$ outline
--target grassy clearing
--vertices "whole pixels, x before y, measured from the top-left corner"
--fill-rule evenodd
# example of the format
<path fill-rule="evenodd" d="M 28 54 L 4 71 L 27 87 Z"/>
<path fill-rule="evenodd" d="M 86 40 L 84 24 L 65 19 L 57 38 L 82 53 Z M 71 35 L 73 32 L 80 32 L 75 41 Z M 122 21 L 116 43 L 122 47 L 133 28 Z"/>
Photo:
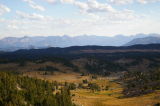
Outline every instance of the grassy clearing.
<path fill-rule="evenodd" d="M 156 91 L 156 92 L 150 94 L 137 97 L 128 98 L 124 98 L 120 99 L 119 97 L 124 96 L 121 93 L 122 89 L 121 85 L 118 84 L 114 82 L 110 82 L 109 80 L 96 80 L 92 82 L 97 82 L 97 84 L 104 84 L 109 85 L 109 87 L 110 89 L 106 91 L 102 91 L 94 92 L 94 93 L 91 91 L 90 90 L 78 89 L 74 91 L 71 92 L 76 95 L 73 97 L 74 103 L 75 103 L 81 106 L 153 106 L 155 104 L 160 102 L 160 91 Z"/>
<path fill-rule="evenodd" d="M 91 90 L 83 89 L 78 89 L 71 91 L 73 92 L 71 93 L 76 95 L 72 97 L 72 101 L 79 106 L 155 106 L 153 105 L 160 102 L 160 91 L 157 91 L 153 93 L 137 97 L 127 98 L 118 98 L 123 96 L 123 94 L 121 92 L 123 89 L 121 85 L 113 81 L 112 78 L 97 77 L 99 78 L 97 79 L 90 79 L 90 76 L 80 76 L 80 74 L 76 73 L 57 73 L 57 74 L 49 76 L 37 76 L 40 78 L 45 79 L 52 81 L 65 82 L 65 81 L 68 82 L 81 83 L 83 79 L 88 79 L 89 81 L 90 82 L 95 83 L 102 87 L 103 86 L 109 86 L 108 90 L 104 90 L 93 92 Z"/>
<path fill-rule="evenodd" d="M 98 76 L 98 78 L 96 79 L 91 79 L 91 76 L 81 76 L 81 74 L 79 73 L 75 73 L 68 67 L 63 66 L 62 64 L 58 64 L 49 62 L 41 64 L 28 63 L 27 66 L 22 67 L 18 68 L 17 64 L 1 64 L 0 66 L 0 70 L 5 70 L 9 71 L 12 69 L 22 71 L 24 72 L 24 75 L 28 75 L 29 76 L 51 81 L 66 82 L 72 82 L 78 84 L 78 83 L 82 83 L 82 80 L 86 79 L 90 82 L 98 84 L 101 88 L 105 88 L 103 87 L 108 86 L 108 90 L 105 90 L 103 89 L 100 91 L 93 92 L 93 91 L 85 89 L 78 89 L 71 91 L 73 92 L 71 93 L 76 95 L 72 97 L 72 101 L 79 106 L 152 106 L 157 103 L 160 103 L 160 91 L 157 91 L 153 93 L 137 97 L 127 98 L 118 98 L 122 96 L 123 96 L 121 92 L 123 89 L 121 85 L 113 81 L 116 78 L 106 78 Z M 47 65 L 53 66 L 59 68 L 60 72 L 56 72 L 52 75 L 46 75 L 38 74 L 40 73 L 35 71 L 42 66 L 46 66 Z M 67 73 L 62 72 L 67 69 Z"/>

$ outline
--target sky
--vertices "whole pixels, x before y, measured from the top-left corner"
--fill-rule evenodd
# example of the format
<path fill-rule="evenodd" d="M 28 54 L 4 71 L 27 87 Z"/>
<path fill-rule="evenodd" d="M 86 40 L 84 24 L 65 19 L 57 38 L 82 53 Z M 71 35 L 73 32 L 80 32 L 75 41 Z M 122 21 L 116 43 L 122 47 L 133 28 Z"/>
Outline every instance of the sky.
<path fill-rule="evenodd" d="M 35 36 L 58 36 L 67 35 L 71 36 L 86 35 L 114 36 L 120 34 L 129 35 L 133 35 L 139 33 L 149 34 L 150 33 L 160 33 L 160 0 L 0 0 L 0 38 L 9 37 Z"/>

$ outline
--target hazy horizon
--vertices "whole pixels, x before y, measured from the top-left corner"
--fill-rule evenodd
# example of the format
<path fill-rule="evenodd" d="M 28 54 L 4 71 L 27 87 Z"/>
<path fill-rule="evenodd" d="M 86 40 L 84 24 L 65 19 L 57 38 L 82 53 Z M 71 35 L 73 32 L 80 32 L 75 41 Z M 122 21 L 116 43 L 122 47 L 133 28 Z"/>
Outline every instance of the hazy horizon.
<path fill-rule="evenodd" d="M 7 38 L 13 37 L 18 38 L 32 37 L 65 37 L 65 36 L 73 38 L 76 37 L 89 36 L 87 37 L 91 36 L 104 37 L 108 37 L 113 38 L 119 36 L 128 37 L 132 37 L 136 36 L 143 35 L 147 37 L 148 36 L 157 35 L 159 35 L 155 37 L 160 37 L 160 33 L 147 33 L 149 34 L 142 33 L 139 33 L 130 35 L 119 34 L 111 36 L 101 35 L 93 35 L 95 34 L 91 35 L 84 34 L 82 35 L 78 35 L 74 36 L 65 34 L 63 35 L 50 35 L 46 36 L 42 35 L 37 36 L 31 35 L 17 36 L 9 36 L 3 37 L 1 38 L 0 36 L 0 40 Z"/>

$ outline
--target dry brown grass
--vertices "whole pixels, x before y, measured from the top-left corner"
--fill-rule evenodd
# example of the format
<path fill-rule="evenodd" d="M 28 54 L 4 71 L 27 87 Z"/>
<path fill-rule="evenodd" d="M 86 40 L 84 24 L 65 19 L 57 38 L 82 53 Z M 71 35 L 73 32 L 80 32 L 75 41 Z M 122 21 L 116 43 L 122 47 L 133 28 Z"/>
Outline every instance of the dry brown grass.
<path fill-rule="evenodd" d="M 104 91 L 94 92 L 94 93 L 89 90 L 79 89 L 71 92 L 76 95 L 73 98 L 75 103 L 81 106 L 152 106 L 157 103 L 160 102 L 160 91 L 157 91 L 153 93 L 137 97 L 127 98 L 120 98 L 122 99 L 118 98 L 124 95 L 120 92 L 123 90 L 121 86 L 121 85 L 118 84 L 114 82 L 111 82 L 107 80 L 96 80 L 98 81 L 93 81 L 100 85 L 104 84 L 109 85 L 110 90 Z"/>
<path fill-rule="evenodd" d="M 55 72 L 54 75 L 41 75 L 37 72 L 28 72 L 24 74 L 31 77 L 35 77 L 41 79 L 52 81 L 64 82 L 68 82 L 79 83 L 83 81 L 81 80 L 88 79 L 89 79 L 89 76 L 85 76 L 83 77 L 79 75 L 81 74 L 72 72 L 69 73 Z"/>
<path fill-rule="evenodd" d="M 98 84 L 100 86 L 109 86 L 109 90 L 103 90 L 98 92 L 94 92 L 94 93 L 89 90 L 83 89 L 79 89 L 71 91 L 72 94 L 75 94 L 72 99 L 74 103 L 80 106 L 152 106 L 157 103 L 160 102 L 160 91 L 157 91 L 153 93 L 137 97 L 127 98 L 117 98 L 123 96 L 121 92 L 123 90 L 121 86 L 121 85 L 118 84 L 112 81 L 112 80 L 116 79 L 112 77 L 106 78 L 98 76 L 98 79 L 91 80 L 91 76 L 81 76 L 80 73 L 74 73 L 73 70 L 68 67 L 64 66 L 61 64 L 54 63 L 50 62 L 46 62 L 46 63 L 39 64 L 31 63 L 27 63 L 27 65 L 23 67 L 19 67 L 17 66 L 19 65 L 10 63 L 11 64 L 0 64 L 0 70 L 6 71 L 10 70 L 8 71 L 16 70 L 24 72 L 24 75 L 31 76 L 29 77 L 34 77 L 51 81 L 65 82 L 69 82 L 80 83 L 85 79 L 89 80 L 90 82 Z M 52 75 L 43 75 L 36 71 L 40 67 L 42 67 L 47 65 L 54 66 L 60 70 L 60 72 L 56 72 Z"/>
<path fill-rule="evenodd" d="M 26 72 L 33 72 L 38 70 L 39 68 L 47 66 L 52 66 L 58 68 L 60 72 L 71 72 L 74 70 L 72 68 L 62 65 L 64 64 L 59 63 L 49 62 L 41 63 L 37 64 L 32 62 L 27 62 L 24 66 L 20 67 L 19 64 L 14 63 L 0 64 L 0 70 L 3 71 L 13 71 L 17 70 L 15 71 Z"/>

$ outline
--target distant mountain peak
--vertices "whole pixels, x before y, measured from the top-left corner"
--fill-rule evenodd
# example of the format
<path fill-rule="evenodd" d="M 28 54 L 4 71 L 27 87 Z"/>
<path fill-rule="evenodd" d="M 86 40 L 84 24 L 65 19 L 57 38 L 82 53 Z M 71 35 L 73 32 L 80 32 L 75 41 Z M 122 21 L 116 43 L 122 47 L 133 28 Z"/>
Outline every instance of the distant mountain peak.
<path fill-rule="evenodd" d="M 57 47 L 62 47 L 79 46 L 93 45 L 104 46 L 119 46 L 123 45 L 132 40 L 138 38 L 143 38 L 149 36 L 160 36 L 159 34 L 137 34 L 133 36 L 127 36 L 120 34 L 112 37 L 104 36 L 88 35 L 84 35 L 76 36 L 72 37 L 68 35 L 58 36 L 36 36 L 32 37 L 27 35 L 28 36 L 20 37 L 8 37 L 0 40 L 0 51 L 12 51 L 20 49 L 27 49 L 31 48 L 30 44 L 31 45 L 35 48 L 40 48 Z"/>
<path fill-rule="evenodd" d="M 140 44 L 160 44 L 160 36 L 147 36 L 149 37 L 140 38 L 136 38 L 125 44 L 125 46 L 128 46 Z M 158 35 L 158 34 L 157 33 L 157 35 Z"/>

